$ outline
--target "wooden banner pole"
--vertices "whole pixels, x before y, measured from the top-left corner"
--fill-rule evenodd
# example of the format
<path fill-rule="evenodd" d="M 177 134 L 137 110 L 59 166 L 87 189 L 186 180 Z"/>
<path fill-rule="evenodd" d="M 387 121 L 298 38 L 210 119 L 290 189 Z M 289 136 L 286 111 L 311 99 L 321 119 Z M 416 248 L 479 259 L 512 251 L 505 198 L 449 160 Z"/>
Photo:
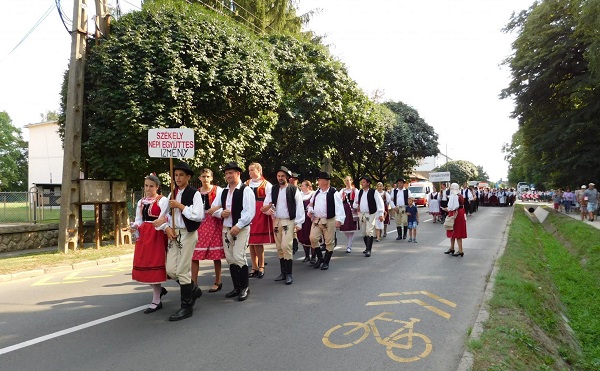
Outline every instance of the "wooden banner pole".
<path fill-rule="evenodd" d="M 173 168 L 174 166 L 172 157 L 170 157 L 170 165 L 171 185 L 171 199 L 173 200 L 175 199 L 174 188 L 175 190 L 175 185 L 174 172 Z M 174 208 L 171 208 L 171 210 L 172 228 L 175 229 L 174 210 Z"/>

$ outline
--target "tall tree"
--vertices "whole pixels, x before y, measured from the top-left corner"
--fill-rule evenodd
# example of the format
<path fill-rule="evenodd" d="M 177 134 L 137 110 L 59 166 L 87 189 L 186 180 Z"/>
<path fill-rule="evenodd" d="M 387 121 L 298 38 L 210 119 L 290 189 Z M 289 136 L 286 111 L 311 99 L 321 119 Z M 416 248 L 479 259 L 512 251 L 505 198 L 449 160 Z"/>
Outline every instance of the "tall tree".
<path fill-rule="evenodd" d="M 455 161 L 450 161 L 446 164 L 433 170 L 435 172 L 442 171 L 446 171 L 450 172 L 451 181 L 462 185 L 467 181 L 474 180 L 478 180 L 479 174 L 476 164 L 475 166 L 471 161 L 457 160 Z"/>
<path fill-rule="evenodd" d="M 13 125 L 10 117 L 7 112 L 3 111 L 0 114 L 0 191 L 27 191 L 28 179 L 28 153 L 27 142 L 23 141 L 21 130 Z"/>

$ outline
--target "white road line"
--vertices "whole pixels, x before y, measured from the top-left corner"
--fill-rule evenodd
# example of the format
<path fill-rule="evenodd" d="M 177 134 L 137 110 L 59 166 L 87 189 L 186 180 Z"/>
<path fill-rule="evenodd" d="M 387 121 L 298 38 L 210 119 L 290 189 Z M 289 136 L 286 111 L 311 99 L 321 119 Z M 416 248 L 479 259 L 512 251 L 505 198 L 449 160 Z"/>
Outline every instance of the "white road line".
<path fill-rule="evenodd" d="M 135 308 L 119 313 L 96 320 L 76 326 L 50 334 L 46 335 L 27 341 L 4 348 L 0 348 L 0 355 L 4 354 L 30 346 L 81 330 L 119 318 L 135 313 L 147 308 L 147 304 L 139 307 Z"/>

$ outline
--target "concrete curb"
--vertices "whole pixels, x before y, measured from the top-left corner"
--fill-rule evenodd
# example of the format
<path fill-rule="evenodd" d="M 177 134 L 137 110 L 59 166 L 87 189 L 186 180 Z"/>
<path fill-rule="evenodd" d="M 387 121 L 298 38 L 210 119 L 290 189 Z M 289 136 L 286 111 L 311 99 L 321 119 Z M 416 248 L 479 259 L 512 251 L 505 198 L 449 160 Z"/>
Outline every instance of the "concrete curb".
<path fill-rule="evenodd" d="M 51 267 L 43 269 L 29 270 L 10 274 L 0 275 L 0 282 L 7 282 L 20 279 L 23 279 L 41 276 L 47 274 L 53 274 L 97 266 L 112 264 L 123 261 L 131 261 L 133 258 L 133 253 L 118 256 L 103 258 L 96 260 L 85 261 L 74 263 L 70 265 L 64 265 Z"/>
<path fill-rule="evenodd" d="M 501 241 L 501 245 L 497 255 L 494 260 L 494 264 L 490 274 L 490 277 L 485 289 L 480 306 L 480 310 L 472 328 L 470 336 L 468 337 L 467 341 L 479 339 L 480 335 L 484 331 L 483 326 L 489 317 L 488 307 L 489 308 L 488 302 L 492 297 L 495 284 L 495 278 L 499 269 L 498 260 L 504 253 L 507 243 L 507 239 L 515 207 L 513 206 L 508 220 L 504 235 Z M 456 371 L 467 371 L 472 370 L 474 358 L 472 353 L 468 349 L 467 345 L 465 345 L 465 350 L 458 367 Z"/>

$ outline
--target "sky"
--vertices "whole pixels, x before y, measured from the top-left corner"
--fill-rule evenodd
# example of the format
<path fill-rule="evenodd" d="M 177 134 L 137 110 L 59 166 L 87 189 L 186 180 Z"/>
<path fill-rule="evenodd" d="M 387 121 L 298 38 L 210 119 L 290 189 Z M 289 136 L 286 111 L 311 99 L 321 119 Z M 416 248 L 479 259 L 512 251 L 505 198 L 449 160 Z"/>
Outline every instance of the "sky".
<path fill-rule="evenodd" d="M 507 167 L 501 148 L 504 143 L 509 143 L 518 126 L 516 120 L 509 118 L 514 105 L 511 99 L 499 100 L 499 93 L 510 83 L 510 71 L 501 63 L 512 53 L 511 44 L 516 35 L 501 32 L 512 14 L 528 8 L 534 0 L 299 0 L 299 14 L 318 9 L 307 27 L 322 37 L 334 56 L 345 64 L 350 75 L 370 97 L 376 90 L 384 93 L 382 100 L 401 101 L 415 108 L 423 119 L 438 132 L 439 150 L 454 160 L 467 160 L 483 167 L 493 180 L 506 179 Z M 42 114 L 49 110 L 58 111 L 61 82 L 70 58 L 71 38 L 59 17 L 54 0 L 2 0 L 4 15 L 0 28 L 0 111 L 6 111 L 19 129 L 27 124 L 40 122 Z M 140 8 L 141 0 L 120 0 L 123 12 Z M 72 19 L 73 1 L 61 0 L 61 5 L 67 18 Z M 94 0 L 88 0 L 88 16 L 94 15 Z M 27 129 L 23 129 L 23 135 L 27 139 Z"/>

